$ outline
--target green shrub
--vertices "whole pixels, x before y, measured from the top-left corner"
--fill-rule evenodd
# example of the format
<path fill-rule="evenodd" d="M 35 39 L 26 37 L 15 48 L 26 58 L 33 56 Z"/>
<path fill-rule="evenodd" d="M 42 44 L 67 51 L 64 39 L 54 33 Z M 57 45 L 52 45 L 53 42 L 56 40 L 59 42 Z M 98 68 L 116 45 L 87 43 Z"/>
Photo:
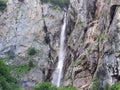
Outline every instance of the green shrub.
<path fill-rule="evenodd" d="M 116 83 L 111 86 L 110 84 L 106 83 L 105 88 L 104 86 L 104 90 L 120 90 L 120 82 L 118 82 Z M 96 80 L 93 82 L 92 89 L 90 90 L 102 90 L 100 88 L 100 84 L 98 80 Z"/>
<path fill-rule="evenodd" d="M 50 83 L 51 82 L 42 82 L 40 83 L 34 87 L 34 90 L 76 90 L 76 88 L 72 86 L 67 87 L 63 86 L 58 87 L 58 88 Z"/>
<path fill-rule="evenodd" d="M 111 87 L 109 83 L 106 83 L 105 88 L 105 90 L 111 90 Z"/>
<path fill-rule="evenodd" d="M 30 60 L 29 63 L 30 64 L 28 64 L 30 69 L 34 67 L 35 66 L 32 60 Z"/>
<path fill-rule="evenodd" d="M 6 65 L 3 59 L 0 59 L 0 90 L 17 90 L 19 87 L 17 83 L 17 80 L 13 77 L 11 76 L 10 71 L 8 65 Z"/>
<path fill-rule="evenodd" d="M 53 86 L 50 82 L 42 82 L 40 83 L 34 87 L 34 90 L 57 90 L 57 87 Z"/>
<path fill-rule="evenodd" d="M 69 2 L 71 0 L 40 0 L 44 3 L 48 3 L 49 1 L 52 5 L 59 6 L 62 10 L 64 8 L 68 8 Z"/>
<path fill-rule="evenodd" d="M 42 3 L 47 3 L 51 0 L 41 0 Z"/>
<path fill-rule="evenodd" d="M 14 77 L 19 78 L 30 71 L 31 69 L 35 67 L 35 65 L 31 59 L 28 63 L 20 65 L 13 65 L 9 66 L 12 72 L 12 74 Z"/>
<path fill-rule="evenodd" d="M 28 50 L 28 55 L 34 55 L 38 52 L 37 51 L 34 47 L 30 47 Z"/>
<path fill-rule="evenodd" d="M 34 65 L 33 62 L 30 61 L 28 64 L 25 64 L 11 67 L 11 68 L 13 72 L 14 73 L 12 73 L 14 77 L 19 78 L 30 71 L 32 67 L 33 69 Z"/>
<path fill-rule="evenodd" d="M 0 11 L 2 11 L 8 6 L 6 4 L 8 0 L 0 0 Z"/>
<path fill-rule="evenodd" d="M 92 90 L 100 90 L 100 82 L 98 80 L 95 80 L 93 81 Z"/>
<path fill-rule="evenodd" d="M 120 82 L 118 82 L 116 83 L 111 86 L 111 90 L 120 90 Z"/>

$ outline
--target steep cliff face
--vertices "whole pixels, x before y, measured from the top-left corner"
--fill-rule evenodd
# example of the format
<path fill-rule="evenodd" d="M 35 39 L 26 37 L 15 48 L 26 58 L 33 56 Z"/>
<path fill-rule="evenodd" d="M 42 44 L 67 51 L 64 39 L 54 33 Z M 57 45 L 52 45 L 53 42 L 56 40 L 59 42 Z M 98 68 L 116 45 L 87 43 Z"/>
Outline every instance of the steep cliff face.
<path fill-rule="evenodd" d="M 12 49 L 13 47 L 15 51 L 13 53 L 16 55 L 21 56 L 25 56 L 23 52 L 28 48 L 26 47 L 29 47 L 33 45 L 31 44 L 36 44 L 36 48 L 40 48 L 38 43 L 37 42 L 33 43 L 35 41 L 34 39 L 42 37 L 44 33 L 42 31 L 43 22 L 42 21 L 42 14 L 41 6 L 39 0 L 37 2 L 36 0 L 20 2 L 16 0 L 9 0 L 7 4 L 8 4 L 7 11 L 3 15 L 2 14 L 0 18 L 1 25 L 1 29 L 0 33 L 2 38 L 1 39 L 0 47 L 1 45 L 0 51 L 2 51 L 2 53 L 7 53 L 6 51 L 4 52 L 5 49 L 3 48 L 9 48 L 10 45 Z M 36 38 L 34 34 L 38 34 L 37 37 Z M 40 35 L 39 35 L 40 32 L 42 34 Z"/>
<path fill-rule="evenodd" d="M 30 70 L 30 71 L 23 74 L 17 76 L 16 69 L 13 69 L 12 73 L 17 77 L 19 81 L 22 86 L 25 87 L 25 90 L 31 90 L 34 85 L 39 82 L 47 80 L 50 76 L 49 71 L 50 73 L 51 67 L 50 67 L 54 61 L 51 61 L 56 59 L 57 55 L 57 51 L 59 46 L 59 35 L 60 29 L 62 22 L 63 15 L 63 11 L 60 11 L 59 8 L 56 8 L 49 3 L 47 4 L 41 4 L 41 1 L 39 0 L 8 0 L 7 5 L 7 7 L 3 14 L 2 12 L 0 18 L 0 58 L 6 58 L 7 56 L 8 60 L 5 62 L 8 64 L 14 66 L 14 68 L 16 68 L 22 65 L 27 65 L 31 60 L 35 65 L 35 67 Z M 29 55 L 28 52 L 30 48 L 35 48 L 35 49 L 37 53 L 34 55 Z M 56 58 L 55 59 L 51 59 L 54 58 Z"/>
<path fill-rule="evenodd" d="M 24 0 L 24 2 L 21 2 L 17 0 L 8 0 L 7 6 L 7 10 L 1 15 L 0 20 L 0 57 L 3 58 L 9 57 L 13 57 L 8 60 L 7 63 L 13 66 L 15 66 L 15 68 L 19 67 L 21 65 L 27 65 L 30 60 L 32 60 L 32 62 L 37 66 L 28 72 L 27 75 L 23 75 L 23 77 L 21 73 L 19 80 L 21 84 L 27 88 L 29 88 L 33 86 L 36 82 L 39 82 L 43 80 L 45 75 L 44 75 L 43 71 L 47 66 L 47 62 L 48 58 L 47 56 L 49 48 L 48 46 L 44 45 L 44 38 L 45 34 L 43 30 L 43 26 L 42 13 L 41 4 L 39 0 Z M 33 47 L 36 49 L 38 53 L 34 56 L 30 56 L 27 54 L 28 50 L 28 48 L 30 48 Z M 13 75 L 15 72 L 15 76 L 17 76 L 16 69 L 13 69 Z M 42 69 L 41 67 L 42 65 Z"/>
<path fill-rule="evenodd" d="M 119 31 L 120 11 L 120 1 L 118 0 L 70 0 L 70 4 L 68 10 L 66 10 L 67 14 L 67 22 L 65 46 L 66 50 L 66 57 L 64 67 L 64 76 L 63 81 L 65 86 L 71 85 L 75 86 L 79 90 L 85 90 L 90 88 L 95 80 L 100 82 L 99 89 L 104 90 L 106 83 L 113 84 L 120 79 L 120 45 L 119 47 L 120 39 Z M 37 83 L 41 81 L 51 80 L 52 76 L 52 73 L 55 69 L 58 58 L 59 45 L 60 41 L 60 33 L 61 27 L 63 20 L 64 11 L 58 7 L 54 6 L 50 3 L 43 3 L 39 0 L 8 0 L 7 8 L 4 13 L 0 13 L 0 58 L 10 57 L 14 57 L 5 62 L 8 64 L 16 66 L 23 65 L 27 63 L 32 59 L 35 65 L 35 67 L 31 69 L 28 73 L 26 73 L 18 78 L 21 85 L 26 87 L 25 90 L 31 90 L 33 86 Z M 33 47 L 37 50 L 37 54 L 32 56 L 28 55 L 28 49 Z"/>
<path fill-rule="evenodd" d="M 65 78 L 64 80 L 66 85 L 70 84 L 76 86 L 78 90 L 81 90 L 90 88 L 95 80 L 98 80 L 100 83 L 100 90 L 104 90 L 106 83 L 112 84 L 119 80 L 119 66 L 120 68 L 119 61 L 119 12 L 119 1 L 117 0 L 100 0 L 102 1 L 96 0 L 71 0 L 71 1 L 68 13 L 68 24 L 67 33 L 68 31 L 67 41 L 68 51 L 66 61 L 68 65 L 69 66 L 67 69 L 67 73 L 65 73 Z M 72 62 L 70 63 L 68 64 L 68 62 Z"/>

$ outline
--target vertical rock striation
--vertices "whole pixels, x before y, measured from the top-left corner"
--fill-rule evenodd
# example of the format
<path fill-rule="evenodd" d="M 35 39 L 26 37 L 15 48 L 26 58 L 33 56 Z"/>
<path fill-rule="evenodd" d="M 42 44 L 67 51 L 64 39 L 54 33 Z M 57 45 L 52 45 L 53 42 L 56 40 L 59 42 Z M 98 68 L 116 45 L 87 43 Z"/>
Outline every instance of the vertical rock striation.
<path fill-rule="evenodd" d="M 2 12 L 0 15 L 0 58 L 13 57 L 15 58 L 10 58 L 6 63 L 10 65 L 18 66 L 21 65 L 28 64 L 28 63 L 31 59 L 35 65 L 36 66 L 32 69 L 30 71 L 19 78 L 18 79 L 19 83 L 24 87 L 25 87 L 25 90 L 32 90 L 34 85 L 39 82 L 48 80 L 50 79 L 51 71 L 55 70 L 54 69 L 54 67 L 50 67 L 56 64 L 54 63 L 57 59 L 57 53 L 59 45 L 59 38 L 60 28 L 62 24 L 63 15 L 63 11 L 61 11 L 58 9 L 54 9 L 54 8 L 50 3 L 46 4 L 41 4 L 41 1 L 39 0 L 8 0 L 6 9 L 3 14 Z M 30 48 L 33 47 L 37 50 L 37 54 L 33 56 L 28 55 L 28 49 Z"/>
<path fill-rule="evenodd" d="M 66 72 L 65 75 L 64 81 L 66 86 L 69 85 L 74 85 L 78 90 L 82 90 L 90 88 L 92 86 L 92 82 L 94 82 L 94 80 L 98 80 L 100 83 L 100 87 L 98 87 L 102 90 L 104 90 L 106 83 L 113 84 L 117 81 L 119 81 L 119 66 L 120 68 L 119 61 L 120 63 L 119 56 L 119 18 L 119 1 L 117 0 L 100 0 L 102 1 L 96 0 L 70 0 L 70 6 L 68 11 L 69 15 L 67 34 L 67 45 L 68 49 L 66 66 L 67 70 L 67 74 Z"/>

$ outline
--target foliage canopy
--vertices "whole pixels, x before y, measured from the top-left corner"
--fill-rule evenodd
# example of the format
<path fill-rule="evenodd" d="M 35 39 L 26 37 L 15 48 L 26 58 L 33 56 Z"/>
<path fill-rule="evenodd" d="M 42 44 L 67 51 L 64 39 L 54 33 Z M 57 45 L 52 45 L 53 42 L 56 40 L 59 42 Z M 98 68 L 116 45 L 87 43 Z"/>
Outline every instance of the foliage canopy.
<path fill-rule="evenodd" d="M 53 85 L 49 82 L 42 82 L 38 84 L 34 87 L 34 90 L 76 90 L 76 88 L 72 86 L 66 87 L 63 86 L 57 87 Z"/>
<path fill-rule="evenodd" d="M 0 90 L 20 90 L 18 84 L 17 85 L 17 80 L 10 75 L 10 73 L 9 66 L 5 64 L 4 60 L 0 59 Z"/>

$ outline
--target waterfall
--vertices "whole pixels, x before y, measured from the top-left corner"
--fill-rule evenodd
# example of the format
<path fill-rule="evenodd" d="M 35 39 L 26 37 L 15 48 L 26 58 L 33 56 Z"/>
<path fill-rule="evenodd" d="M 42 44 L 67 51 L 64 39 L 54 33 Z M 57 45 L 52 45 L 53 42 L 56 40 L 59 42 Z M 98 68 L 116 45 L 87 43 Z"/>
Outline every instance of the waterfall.
<path fill-rule="evenodd" d="M 53 71 L 53 75 L 52 78 L 53 76 L 52 83 L 58 87 L 60 86 L 60 84 L 63 74 L 63 67 L 65 56 L 65 47 L 64 49 L 65 42 L 64 44 L 65 40 L 65 36 L 66 22 L 66 14 L 65 12 L 63 23 L 61 30 L 60 41 L 60 45 L 58 59 L 58 63 L 56 68 L 54 72 Z"/>

